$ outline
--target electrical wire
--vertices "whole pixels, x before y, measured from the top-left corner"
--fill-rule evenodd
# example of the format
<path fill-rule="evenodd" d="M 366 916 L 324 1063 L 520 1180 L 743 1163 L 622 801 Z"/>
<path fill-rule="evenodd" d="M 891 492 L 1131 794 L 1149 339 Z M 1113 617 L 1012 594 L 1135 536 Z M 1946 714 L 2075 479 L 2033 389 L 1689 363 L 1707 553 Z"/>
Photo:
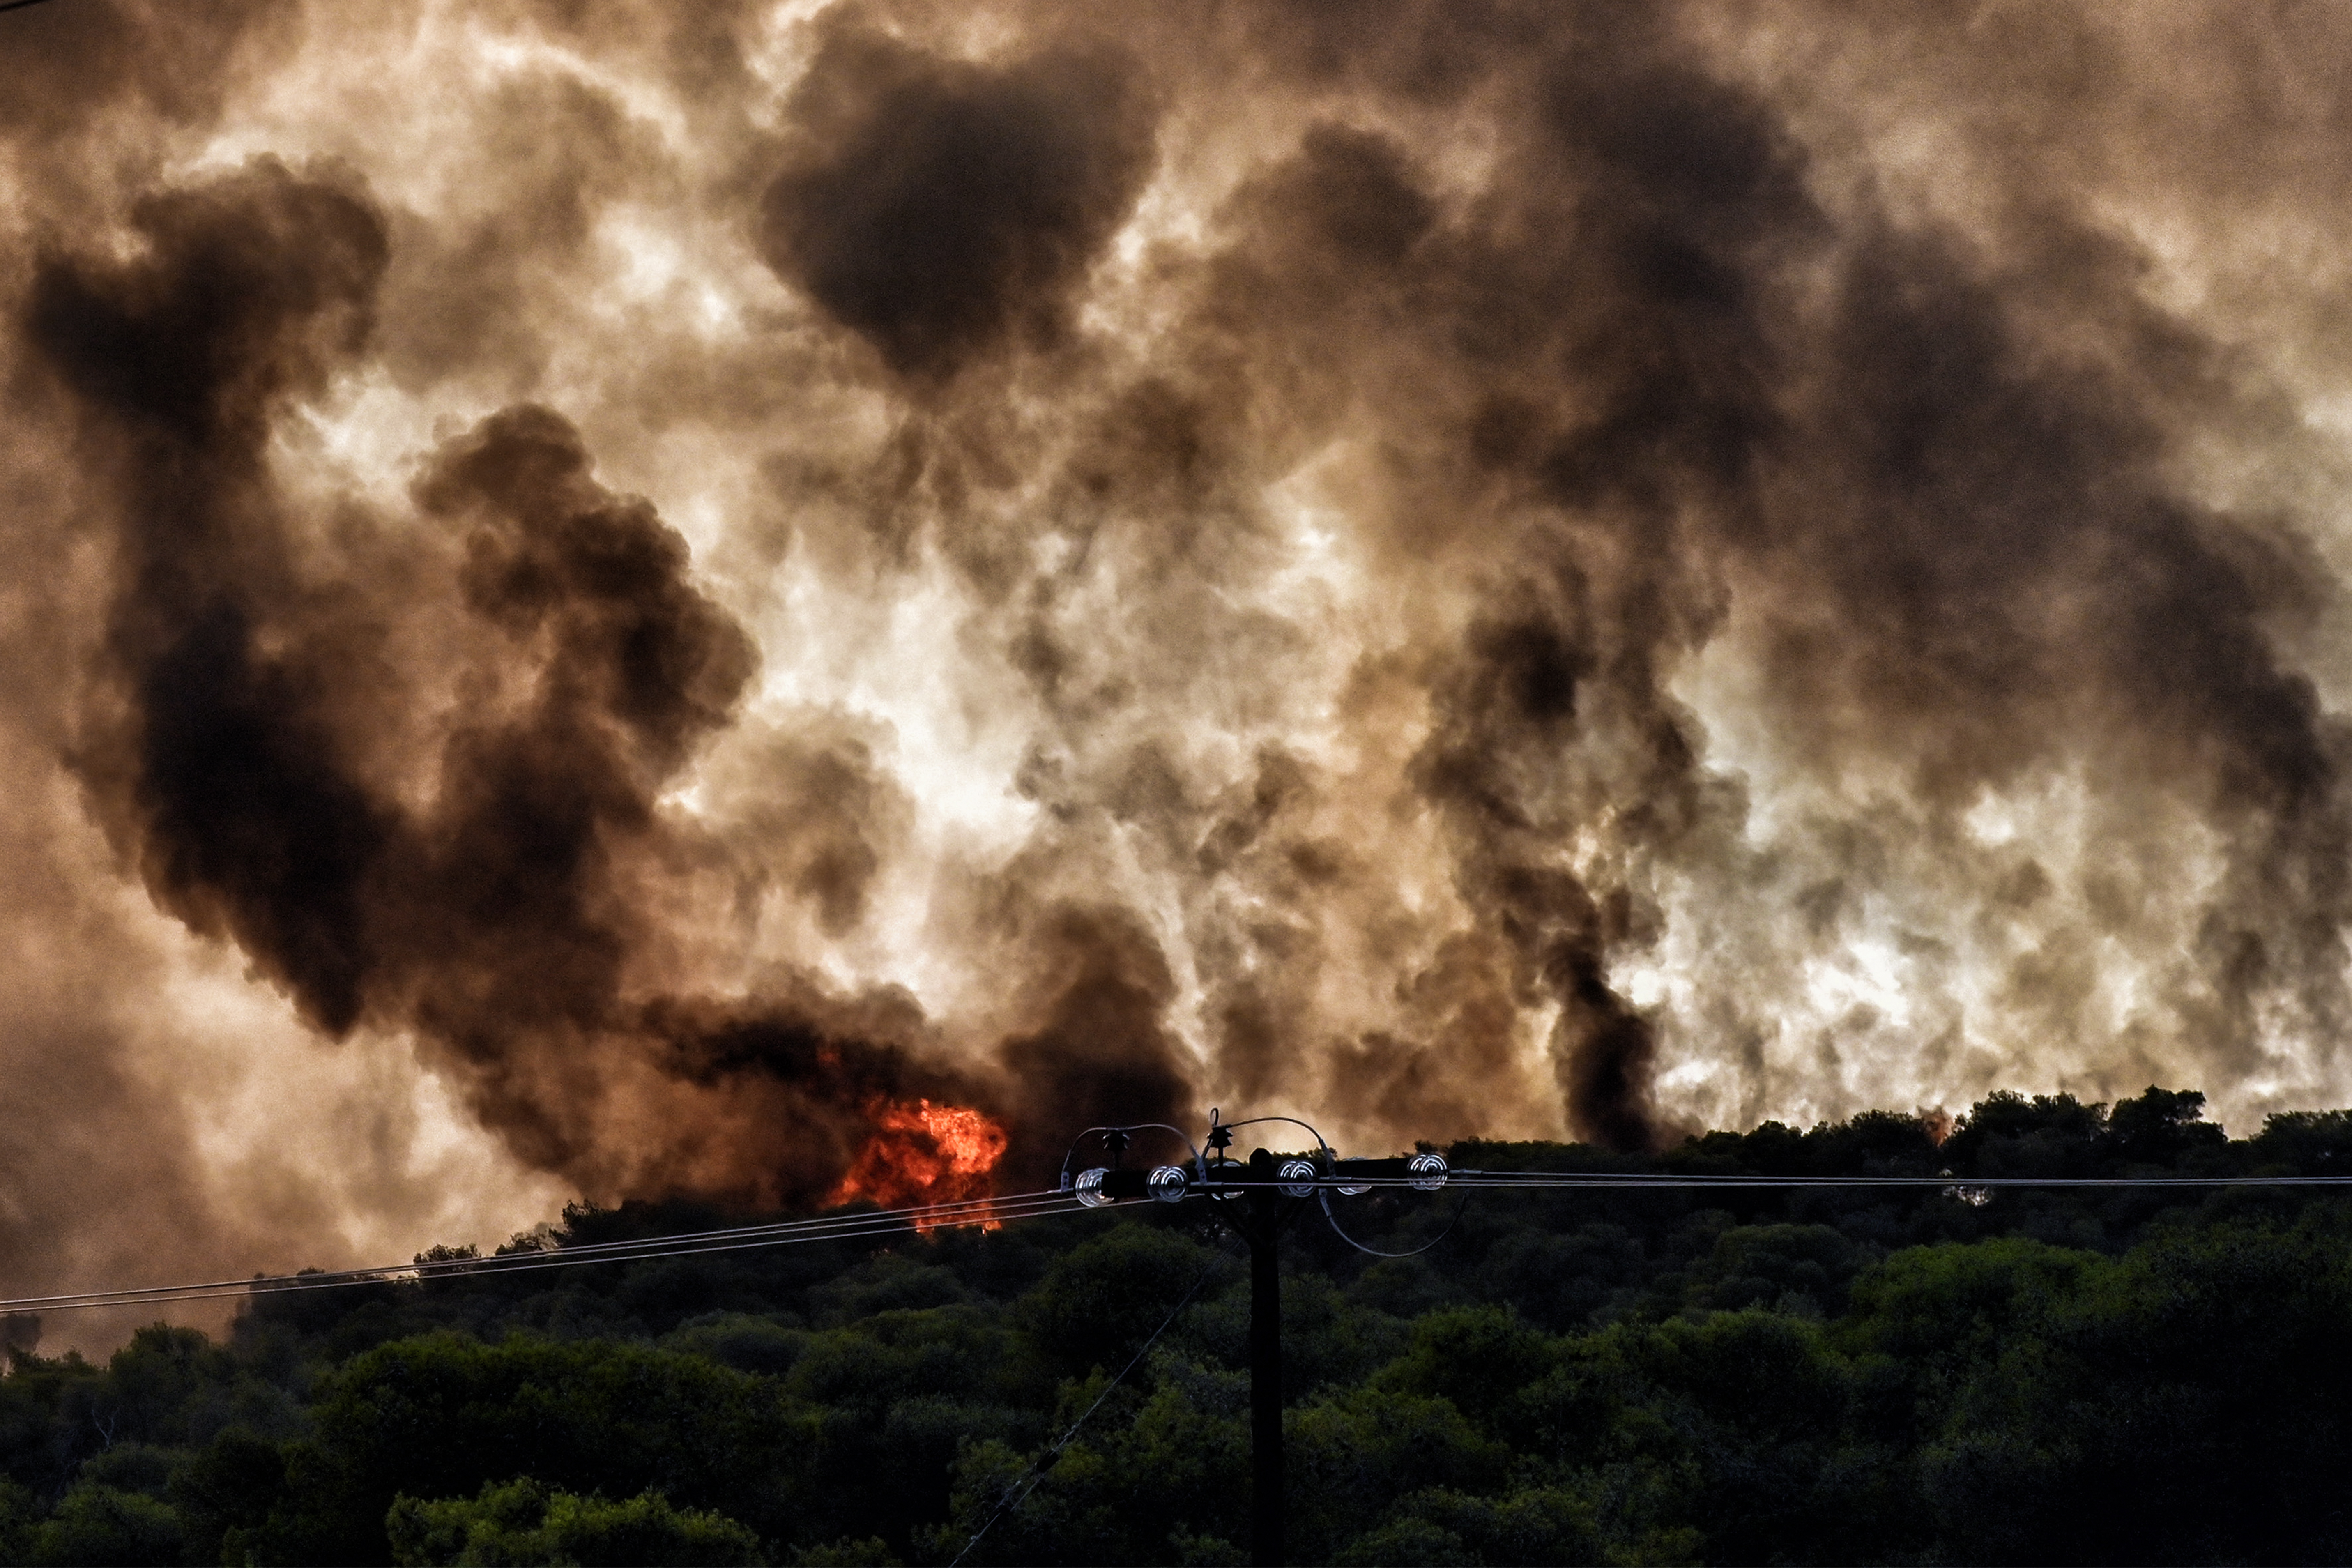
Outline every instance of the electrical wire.
<path fill-rule="evenodd" d="M 1735 1187 L 1806 1188 L 1938 1187 L 1987 1188 L 2168 1188 L 2352 1186 L 2352 1173 L 2335 1175 L 2100 1176 L 2084 1177 L 1920 1175 L 1841 1176 L 1685 1175 L 1682 1174 L 1448 1172 L 1446 1184 L 1464 1177 L 1463 1185 L 1473 1188 L 1654 1187 L 1692 1189 Z M 1410 1181 L 1384 1182 L 1376 1184 L 1410 1185 Z"/>
<path fill-rule="evenodd" d="M 1337 1159 L 1336 1154 L 1323 1136 L 1313 1125 L 1297 1118 L 1281 1115 L 1268 1115 L 1222 1123 L 1212 1123 L 1229 1131 L 1241 1127 L 1274 1122 L 1283 1122 L 1300 1127 L 1315 1136 L 1318 1149 L 1328 1158 Z"/>
<path fill-rule="evenodd" d="M 1981 1203 L 1995 1188 L 2199 1188 L 2352 1186 L 2352 1174 L 2315 1176 L 2273 1175 L 2047 1177 L 1924 1175 L 1853 1176 L 1684 1175 L 1680 1173 L 1500 1172 L 1452 1168 L 1436 1179 L 1427 1175 L 1370 1176 L 1353 1173 L 1274 1180 L 1219 1180 L 1215 1195 L 1227 1196 L 1247 1190 L 1276 1190 L 1304 1196 L 1304 1190 L 1314 1190 L 1331 1231 L 1349 1246 L 1373 1258 L 1407 1258 L 1430 1250 L 1452 1234 L 1462 1219 L 1472 1194 L 1484 1190 L 1555 1191 L 1894 1189 L 1936 1188 Z M 1334 1192 L 1352 1195 L 1376 1189 L 1434 1191 L 1441 1187 L 1454 1187 L 1463 1196 L 1444 1228 L 1425 1243 L 1399 1252 L 1368 1246 L 1349 1233 L 1332 1205 Z"/>
<path fill-rule="evenodd" d="M 426 1258 L 370 1268 L 0 1299 L 0 1312 L 37 1312 L 161 1305 L 223 1298 L 495 1275 L 599 1264 L 653 1260 L 935 1229 L 1007 1223 L 1050 1214 L 1091 1212 L 1066 1191 L 1053 1189 L 945 1204 L 861 1211 L 822 1217 L 474 1257 Z M 2352 1175 L 2074 1176 L 2070 1177 L 1920 1175 L 1831 1176 L 1703 1175 L 1628 1173 L 1510 1172 L 1465 1169 L 1449 1171 L 1439 1184 L 1468 1194 L 1481 1190 L 1552 1191 L 1890 1189 L 1938 1188 L 1956 1193 L 2014 1189 L 2120 1189 L 2318 1188 L 2352 1186 Z M 1271 1181 L 1225 1180 L 1215 1184 L 1220 1192 L 1314 1187 L 1341 1239 L 1375 1256 L 1396 1256 L 1358 1242 L 1339 1226 L 1328 1199 L 1338 1188 L 1433 1191 L 1428 1176 L 1368 1176 L 1349 1174 Z"/>
<path fill-rule="evenodd" d="M 905 1225 L 886 1225 L 855 1230 L 803 1237 L 644 1250 L 625 1255 L 577 1258 L 541 1255 L 530 1260 L 470 1274 L 420 1274 L 412 1267 L 393 1266 L 378 1272 L 320 1279 L 301 1276 L 262 1277 L 231 1284 L 194 1287 L 157 1288 L 137 1292 L 93 1293 L 81 1297 L 0 1302 L 0 1310 L 60 1311 L 85 1309 L 161 1306 L 216 1298 L 269 1296 L 293 1291 L 417 1283 L 429 1279 L 465 1278 L 617 1262 L 635 1262 L 802 1244 L 819 1241 L 903 1234 L 914 1227 Z M 998 1223 L 1009 1223 L 1057 1212 L 1083 1212 L 1057 1205 L 1003 1215 Z"/>
<path fill-rule="evenodd" d="M 766 1225 L 478 1258 L 431 1259 L 363 1268 L 0 1300 L 0 1312 L 70 1310 L 89 1308 L 147 1306 L 235 1296 L 263 1296 L 292 1291 L 410 1282 L 453 1277 L 477 1279 L 499 1274 L 605 1263 L 642 1261 L 927 1230 L 1009 1223 L 1052 1214 L 1088 1212 L 1067 1193 L 1041 1192 L 943 1205 L 923 1205 L 890 1211 L 868 1211 L 813 1220 Z"/>
<path fill-rule="evenodd" d="M 1057 1194 L 998 1201 L 991 1210 L 975 1205 L 961 1214 L 933 1217 L 926 1211 L 911 1211 L 901 1218 L 864 1213 L 811 1225 L 780 1236 L 770 1226 L 646 1237 L 629 1243 L 538 1249 L 486 1258 L 452 1258 L 328 1272 L 321 1271 L 0 1300 L 0 1310 L 33 1308 L 98 1300 L 118 1305 L 198 1291 L 249 1291 L 385 1282 L 392 1278 L 474 1277 L 548 1267 L 611 1262 L 898 1232 L 978 1225 L 1067 1207 Z"/>
<path fill-rule="evenodd" d="M 1222 1180 L 1214 1184 L 1219 1193 L 1300 1187 L 1348 1192 L 1358 1190 L 1513 1190 L 1635 1189 L 1936 1187 L 1940 1188 L 2327 1187 L 2352 1186 L 2352 1174 L 2126 1177 L 2041 1177 L 1938 1175 L 1846 1177 L 1718 1175 L 1697 1176 L 1564 1173 L 1501 1173 L 1454 1170 L 1439 1178 L 1418 1176 L 1377 1177 L 1349 1173 L 1329 1177 Z"/>
<path fill-rule="evenodd" d="M 1421 1246 L 1400 1251 L 1390 1251 L 1371 1247 L 1358 1240 L 1342 1226 L 1331 1205 L 1332 1190 L 1326 1186 L 1318 1194 L 1325 1218 L 1334 1234 L 1352 1247 L 1370 1256 L 1385 1258 L 1399 1258 L 1412 1257 L 1429 1250 L 1451 1235 L 1466 1211 L 1470 1194 L 1467 1189 L 1444 1230 Z"/>
<path fill-rule="evenodd" d="M 1085 1424 L 1175 1321 L 1220 1264 L 1230 1257 L 1220 1247 L 1213 1253 L 1189 1289 L 1118 1374 L 1109 1381 L 1098 1395 L 1054 1444 L 1041 1453 L 1002 1495 L 998 1505 L 951 1561 L 948 1568 L 957 1568 L 996 1521 L 1020 1504 L 1045 1478 L 1045 1473 Z"/>
<path fill-rule="evenodd" d="M 719 1241 L 769 1236 L 788 1238 L 823 1236 L 904 1221 L 920 1229 L 986 1220 L 996 1209 L 1057 1198 L 1057 1191 L 1039 1192 L 883 1210 L 862 1210 L 806 1220 L 779 1222 L 560 1247 L 566 1256 L 587 1259 L 706 1240 Z M 246 1288 L 277 1279 L 298 1280 L 312 1285 L 348 1280 L 373 1282 L 392 1272 L 424 1277 L 443 1273 L 487 1273 L 528 1265 L 551 1249 L 531 1249 L 488 1256 L 421 1257 L 405 1263 L 331 1271 L 312 1271 L 295 1275 L 194 1282 L 180 1285 L 72 1293 L 46 1298 L 26 1298 L 0 1306 L 34 1306 L 94 1295 L 126 1297 L 174 1290 Z"/>

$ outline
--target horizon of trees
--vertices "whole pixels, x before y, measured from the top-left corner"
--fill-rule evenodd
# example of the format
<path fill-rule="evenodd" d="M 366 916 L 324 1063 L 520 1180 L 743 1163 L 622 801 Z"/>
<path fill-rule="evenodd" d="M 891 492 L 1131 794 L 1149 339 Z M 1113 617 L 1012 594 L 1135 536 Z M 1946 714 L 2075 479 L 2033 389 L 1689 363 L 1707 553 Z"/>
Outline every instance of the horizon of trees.
<path fill-rule="evenodd" d="M 1969 1189 L 1976 1177 L 2352 1173 L 2352 1111 L 2289 1113 L 2238 1141 L 2201 1120 L 2202 1096 L 2156 1089 L 2112 1106 L 1997 1093 L 1937 1137 L 1920 1118 L 1877 1111 L 1802 1131 L 1773 1123 L 1639 1157 L 1563 1144 L 1461 1142 L 1447 1152 L 1460 1167 L 1775 1175 L 1950 1174 L 1949 1185 L 1910 1188 L 1507 1190 L 1462 1196 L 1385 1192 L 1346 1201 L 1352 1231 L 1384 1248 L 1445 1237 L 1414 1258 L 1368 1258 L 1306 1213 L 1286 1239 L 1284 1307 L 1290 1552 L 1296 1563 L 2336 1562 L 2352 1553 L 2352 1198 L 2326 1188 Z M 1205 1563 L 1244 1562 L 1249 1491 L 1246 1265 L 1204 1203 L 1103 1210 L 963 1231 L 255 1298 L 223 1340 L 159 1323 L 101 1363 L 16 1350 L 0 1382 L 0 1561 L 38 1563 L 945 1563 L 1204 1273 L 1196 1299 L 968 1562 Z M 694 1229 L 735 1217 L 677 1203 L 567 1211 L 559 1247 Z"/>

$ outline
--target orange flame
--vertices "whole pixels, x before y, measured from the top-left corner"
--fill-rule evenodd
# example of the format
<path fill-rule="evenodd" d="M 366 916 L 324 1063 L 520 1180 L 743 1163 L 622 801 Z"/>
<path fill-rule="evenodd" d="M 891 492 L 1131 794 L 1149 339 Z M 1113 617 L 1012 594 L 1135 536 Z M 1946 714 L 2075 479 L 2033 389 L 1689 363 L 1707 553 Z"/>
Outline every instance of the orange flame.
<path fill-rule="evenodd" d="M 957 1203 L 990 1195 L 991 1173 L 1008 1145 L 1003 1128 L 976 1110 L 919 1100 L 912 1102 L 881 1102 L 870 1113 L 877 1128 L 828 1201 L 836 1205 L 864 1199 L 884 1208 Z M 999 1227 L 983 1208 L 949 1221 L 915 1221 L 919 1231 L 927 1235 L 940 1223 L 981 1223 L 987 1230 Z"/>

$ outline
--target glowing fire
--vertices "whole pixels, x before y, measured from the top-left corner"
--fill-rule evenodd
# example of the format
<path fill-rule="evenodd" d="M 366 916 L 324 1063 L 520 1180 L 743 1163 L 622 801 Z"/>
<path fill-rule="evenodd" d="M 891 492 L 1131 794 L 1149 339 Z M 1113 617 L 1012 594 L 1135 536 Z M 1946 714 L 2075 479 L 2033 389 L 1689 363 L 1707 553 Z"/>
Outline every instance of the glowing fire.
<path fill-rule="evenodd" d="M 871 1112 L 876 1130 L 829 1200 L 836 1205 L 864 1199 L 887 1208 L 956 1203 L 989 1195 L 990 1175 L 1008 1144 L 1003 1128 L 976 1110 L 919 1100 L 911 1102 L 884 1102 Z M 918 1229 L 927 1234 L 940 1223 L 982 1223 L 986 1229 L 998 1225 L 982 1210 L 950 1221 L 917 1221 Z"/>

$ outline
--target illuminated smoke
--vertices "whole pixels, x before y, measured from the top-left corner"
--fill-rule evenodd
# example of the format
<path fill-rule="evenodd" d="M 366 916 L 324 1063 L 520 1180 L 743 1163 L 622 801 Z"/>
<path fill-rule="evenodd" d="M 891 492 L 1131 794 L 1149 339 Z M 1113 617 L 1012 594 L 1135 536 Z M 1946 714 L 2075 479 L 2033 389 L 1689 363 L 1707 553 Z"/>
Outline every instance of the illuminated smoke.
<path fill-rule="evenodd" d="M 147 1040 L 234 1038 L 168 988 L 63 1029 L 60 997 L 218 960 L 215 993 L 279 1024 L 253 1060 L 293 1063 L 306 1032 L 393 1076 L 346 1103 L 448 1095 L 499 1142 L 473 1191 L 546 1171 L 567 1191 L 808 1203 L 875 1184 L 913 1105 L 1002 1126 L 1005 1181 L 1038 1179 L 1082 1126 L 1236 1108 L 1306 1113 L 1350 1147 L 1486 1132 L 1654 1145 L 1697 1125 L 1965 1103 L 1994 1086 L 2107 1098 L 2155 1080 L 2202 1087 L 2225 1120 L 2347 1096 L 2346 556 L 2335 17 L 2229 8 L 1189 4 L 1115 14 L 1033 5 L 217 6 L 65 0 L 8 17 L 5 319 L 21 437 L 5 466 L 16 558 L 58 563 L 17 592 L 5 755 L 26 843 L 49 844 L 37 918 L 91 927 L 85 960 L 26 945 L 7 976 L 30 1067 L 71 1057 L 92 1108 L 17 1162 L 27 1170 L 115 1127 L 157 1128 L 146 1185 L 198 1181 L 190 1233 L 327 1235 L 336 1215 L 424 1213 L 381 1173 L 280 1216 L 194 1134 L 236 1073 L 190 1076 L 180 1114 Z"/>

